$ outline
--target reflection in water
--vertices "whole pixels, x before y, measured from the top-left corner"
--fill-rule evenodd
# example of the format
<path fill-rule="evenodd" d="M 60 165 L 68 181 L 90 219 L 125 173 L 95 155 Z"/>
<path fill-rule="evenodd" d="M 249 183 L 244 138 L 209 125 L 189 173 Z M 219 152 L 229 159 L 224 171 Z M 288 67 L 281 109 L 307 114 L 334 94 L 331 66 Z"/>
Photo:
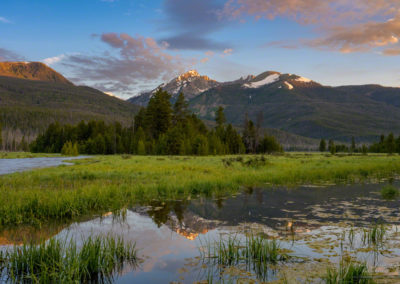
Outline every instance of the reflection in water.
<path fill-rule="evenodd" d="M 199 256 L 199 248 L 204 240 L 218 240 L 221 235 L 232 234 L 240 236 L 249 232 L 279 240 L 281 246 L 296 257 L 296 261 L 278 265 L 277 270 L 271 268 L 266 280 L 278 279 L 284 275 L 290 279 L 290 275 L 296 275 L 297 279 L 320 277 L 329 262 L 339 262 L 343 256 L 356 257 L 361 260 L 366 260 L 376 271 L 397 276 L 400 262 L 400 237 L 396 225 L 400 224 L 399 201 L 386 201 L 381 199 L 379 192 L 381 185 L 356 185 L 322 188 L 303 187 L 296 189 L 248 189 L 237 196 L 226 198 L 200 198 L 192 200 L 170 201 L 153 201 L 145 206 L 132 207 L 124 214 L 108 214 L 90 221 L 73 224 L 64 229 L 60 227 L 53 227 L 54 231 L 48 228 L 47 237 L 57 234 L 56 238 L 84 237 L 112 232 L 129 240 L 135 241 L 144 261 L 136 272 L 128 270 L 115 280 L 120 283 L 131 283 L 133 280 L 138 283 L 161 283 L 176 281 L 188 283 L 209 279 L 228 278 L 232 279 L 257 278 L 253 273 L 254 269 L 240 265 L 232 267 L 206 265 Z M 387 224 L 382 247 L 362 243 L 363 237 L 371 225 L 379 222 Z M 8 230 L 0 234 L 0 239 L 6 239 L 3 245 L 23 240 L 11 236 Z M 23 229 L 19 234 L 30 237 Z M 308 275 L 301 275 L 300 271 L 308 271 Z M 13 235 L 19 235 L 16 230 Z"/>

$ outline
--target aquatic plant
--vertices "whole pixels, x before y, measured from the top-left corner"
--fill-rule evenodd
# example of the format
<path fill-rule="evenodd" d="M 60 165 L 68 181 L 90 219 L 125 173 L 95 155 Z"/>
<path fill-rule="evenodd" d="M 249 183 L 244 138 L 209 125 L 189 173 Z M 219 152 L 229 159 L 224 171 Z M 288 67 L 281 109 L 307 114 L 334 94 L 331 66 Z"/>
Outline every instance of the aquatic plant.
<path fill-rule="evenodd" d="M 376 247 L 379 247 L 383 245 L 385 239 L 386 231 L 384 224 L 375 224 L 369 228 L 363 230 L 362 239 L 363 244 L 366 245 L 372 245 Z"/>
<path fill-rule="evenodd" d="M 400 196 L 399 195 L 400 193 L 398 189 L 392 185 L 385 185 L 381 190 L 381 195 L 383 199 L 391 200 L 395 199 Z"/>
<path fill-rule="evenodd" d="M 365 263 L 359 264 L 342 260 L 340 263 L 339 268 L 328 268 L 326 274 L 323 278 L 324 283 L 329 284 L 354 284 L 358 283 L 363 284 L 369 284 L 374 283 L 370 273 L 369 274 L 368 268 Z"/>
<path fill-rule="evenodd" d="M 263 264 L 271 263 L 275 264 L 281 261 L 287 261 L 290 257 L 280 249 L 278 242 L 274 239 L 270 240 L 254 235 L 244 237 L 244 239 L 236 235 L 234 236 L 230 235 L 226 238 L 222 237 L 217 241 L 207 241 L 204 246 L 203 244 L 200 249 L 203 259 L 214 259 L 218 264 L 225 265 L 234 265 L 240 263 L 253 263 L 257 262 Z"/>
<path fill-rule="evenodd" d="M 17 245 L 5 252 L 0 253 L 0 278 L 8 282 L 22 282 L 45 283 L 88 282 L 105 283 L 112 282 L 115 273 L 121 272 L 124 265 L 130 265 L 135 268 L 137 261 L 137 252 L 134 244 L 124 242 L 123 238 L 117 238 L 110 236 L 99 236 L 95 237 L 90 237 L 84 240 L 82 246 L 78 248 L 75 240 L 63 241 L 53 238 L 46 242 L 43 242 L 39 245 L 29 244 Z"/>
<path fill-rule="evenodd" d="M 227 237 L 222 237 L 215 241 L 208 240 L 200 245 L 200 251 L 203 261 L 211 262 L 211 265 L 226 266 L 235 266 L 241 264 L 245 264 L 248 270 L 254 272 L 258 278 L 264 281 L 267 280 L 269 265 L 274 265 L 289 260 L 290 256 L 283 251 L 275 239 L 269 240 L 259 236 L 250 235 L 250 236 L 241 237 L 237 235 L 230 235 Z"/>

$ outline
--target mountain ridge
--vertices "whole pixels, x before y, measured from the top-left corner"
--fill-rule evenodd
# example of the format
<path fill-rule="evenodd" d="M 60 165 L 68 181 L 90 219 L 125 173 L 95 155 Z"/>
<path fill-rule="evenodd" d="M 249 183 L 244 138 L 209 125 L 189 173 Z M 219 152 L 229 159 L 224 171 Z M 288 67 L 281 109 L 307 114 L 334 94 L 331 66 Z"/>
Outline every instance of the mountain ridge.
<path fill-rule="evenodd" d="M 342 86 L 336 87 L 323 85 L 310 79 L 290 73 L 285 74 L 274 71 L 266 71 L 256 76 L 252 75 L 228 82 L 219 82 L 201 93 L 185 95 L 188 100 L 190 108 L 202 119 L 212 121 L 214 117 L 215 110 L 220 106 L 224 107 L 228 123 L 241 127 L 246 113 L 255 121 L 258 113 L 262 112 L 263 120 L 263 127 L 277 129 L 305 137 L 316 139 L 325 138 L 348 142 L 352 136 L 358 137 L 360 141 L 370 142 L 376 140 L 379 135 L 391 132 L 400 133 L 400 88 L 390 87 L 385 87 L 375 84 Z M 140 99 L 140 97 L 128 100 L 134 102 Z M 146 102 L 142 101 L 141 105 L 145 106 Z M 162 89 L 165 84 L 160 86 Z"/>
<path fill-rule="evenodd" d="M 52 82 L 73 85 L 73 83 L 68 80 L 62 75 L 43 63 L 39 62 L 0 62 L 0 76 L 31 80 L 38 81 Z"/>

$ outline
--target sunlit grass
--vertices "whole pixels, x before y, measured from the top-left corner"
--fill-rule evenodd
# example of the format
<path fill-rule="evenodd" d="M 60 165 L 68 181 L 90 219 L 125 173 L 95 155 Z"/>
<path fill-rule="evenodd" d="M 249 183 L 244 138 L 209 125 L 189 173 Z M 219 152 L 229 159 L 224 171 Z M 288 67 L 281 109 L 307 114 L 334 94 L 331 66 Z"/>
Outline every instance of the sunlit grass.
<path fill-rule="evenodd" d="M 328 156 L 317 154 L 292 153 L 278 156 L 265 156 L 265 164 L 256 167 L 248 166 L 244 163 L 234 163 L 225 167 L 222 159 L 228 159 L 235 156 L 212 157 L 132 156 L 128 158 L 124 156 L 96 156 L 89 159 L 77 160 L 75 166 L 62 166 L 9 175 L 0 176 L 0 226 L 26 223 L 35 224 L 50 220 L 72 220 L 85 216 L 116 210 L 136 204 L 145 203 L 151 200 L 177 200 L 193 198 L 200 196 L 222 196 L 237 192 L 243 186 L 259 187 L 280 186 L 293 186 L 304 184 L 353 183 L 363 181 L 374 181 L 395 176 L 400 172 L 400 157 L 381 155 Z M 252 156 L 245 156 L 246 161 Z"/>

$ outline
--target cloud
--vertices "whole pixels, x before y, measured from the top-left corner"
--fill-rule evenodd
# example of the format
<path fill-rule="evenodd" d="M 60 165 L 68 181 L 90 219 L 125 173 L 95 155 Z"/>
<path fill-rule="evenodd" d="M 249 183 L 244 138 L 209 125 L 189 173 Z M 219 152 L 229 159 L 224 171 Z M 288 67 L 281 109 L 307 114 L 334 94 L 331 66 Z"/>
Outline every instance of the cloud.
<path fill-rule="evenodd" d="M 228 48 L 230 49 L 225 49 L 223 52 L 223 54 L 228 55 L 232 54 L 233 50 L 232 48 Z"/>
<path fill-rule="evenodd" d="M 349 27 L 335 27 L 330 29 L 327 36 L 323 38 L 314 40 L 307 42 L 308 45 L 315 47 L 327 48 L 332 50 L 339 50 L 340 52 L 347 53 L 359 51 L 368 51 L 375 48 L 390 46 L 398 43 L 400 35 L 400 18 L 396 18 L 385 22 L 369 22 Z"/>
<path fill-rule="evenodd" d="M 200 61 L 201 63 L 205 63 L 209 61 L 211 57 L 212 58 L 215 54 L 215 52 L 211 51 L 207 51 L 204 53 L 206 57 L 202 58 Z"/>
<path fill-rule="evenodd" d="M 296 44 L 291 41 L 271 42 L 266 45 L 287 48 L 296 48 L 300 46 L 307 46 L 320 49 L 335 50 L 345 53 L 385 48 L 397 44 L 400 36 L 400 0 L 323 0 L 270 0 L 266 1 L 254 0 L 230 0 L 225 3 L 222 14 L 226 17 L 243 20 L 250 16 L 258 20 L 263 19 L 273 20 L 278 17 L 288 18 L 302 24 L 311 25 L 316 33 L 316 38 L 312 40 L 306 39 L 299 40 Z M 387 49 L 381 54 L 392 55 L 397 54 L 392 49 Z"/>
<path fill-rule="evenodd" d="M 60 62 L 64 59 L 68 57 L 66 56 L 68 55 L 62 54 L 61 55 L 53 57 L 47 58 L 42 60 L 43 64 L 44 62 L 45 64 L 50 66 Z"/>
<path fill-rule="evenodd" d="M 14 52 L 7 49 L 1 48 L 0 49 L 0 61 L 24 61 L 25 59 L 24 57 Z"/>
<path fill-rule="evenodd" d="M 0 17 L 0 22 L 4 23 L 8 23 L 7 24 L 12 22 L 10 21 L 4 17 Z"/>
<path fill-rule="evenodd" d="M 170 34 L 160 40 L 163 41 L 168 42 L 171 49 L 202 50 L 223 50 L 226 46 L 226 44 L 211 39 L 210 35 L 226 26 L 229 23 L 220 18 L 218 11 L 223 10 L 223 5 L 220 1 L 208 0 L 195 1 L 181 0 L 165 0 L 163 6 L 163 10 L 167 18 L 161 23 L 165 31 Z"/>
<path fill-rule="evenodd" d="M 63 66 L 71 70 L 72 76 L 71 80 L 85 83 L 90 82 L 90 84 L 104 91 L 121 94 L 132 95 L 137 93 L 136 85 L 146 82 L 150 85 L 154 85 L 157 80 L 167 80 L 189 68 L 195 63 L 193 59 L 187 59 L 167 52 L 168 44 L 164 43 L 159 44 L 153 38 L 145 37 L 138 35 L 134 37 L 124 33 L 120 34 L 114 33 L 105 33 L 100 36 L 100 40 L 107 45 L 111 50 L 102 54 L 94 55 L 90 55 L 76 54 L 70 55 L 62 61 Z"/>

